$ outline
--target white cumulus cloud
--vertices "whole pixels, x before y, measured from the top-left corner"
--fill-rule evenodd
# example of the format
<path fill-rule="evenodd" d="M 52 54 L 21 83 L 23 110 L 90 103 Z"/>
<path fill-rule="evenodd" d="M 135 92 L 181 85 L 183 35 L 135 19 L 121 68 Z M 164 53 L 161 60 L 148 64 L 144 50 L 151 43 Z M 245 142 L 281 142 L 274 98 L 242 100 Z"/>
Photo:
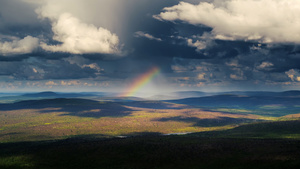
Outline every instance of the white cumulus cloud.
<path fill-rule="evenodd" d="M 39 45 L 39 39 L 31 36 L 27 36 L 22 39 L 20 39 L 16 37 L 9 37 L 9 40 L 3 40 L 0 36 L 0 54 L 5 56 L 21 54 L 25 54 L 33 52 Z M 7 39 L 6 37 L 5 39 Z"/>
<path fill-rule="evenodd" d="M 300 74 L 299 70 L 295 69 L 290 69 L 289 71 L 285 72 L 288 77 L 293 81 L 300 82 Z"/>
<path fill-rule="evenodd" d="M 41 46 L 44 50 L 52 52 L 62 52 L 76 54 L 98 53 L 105 54 L 114 54 L 119 53 L 119 39 L 117 35 L 110 32 L 109 30 L 102 27 L 97 27 L 94 25 L 85 23 L 71 14 L 67 12 L 61 12 L 61 6 L 53 4 L 50 0 L 46 5 L 36 10 L 40 18 L 46 18 L 50 19 L 52 26 L 52 30 L 54 34 L 53 39 L 61 43 L 56 45 L 51 45 L 44 42 L 41 43 Z"/>
<path fill-rule="evenodd" d="M 195 47 L 197 52 L 201 52 L 201 50 L 206 49 L 215 45 L 214 40 L 213 42 L 213 38 L 209 33 L 205 32 L 202 36 L 194 36 L 192 37 L 193 39 L 188 38 L 187 41 L 187 45 L 191 47 Z"/>
<path fill-rule="evenodd" d="M 192 47 L 196 47 L 197 49 L 195 50 L 199 51 L 206 48 L 207 47 L 205 42 L 204 41 L 200 41 L 198 40 L 195 42 L 194 43 L 192 39 L 189 39 L 187 40 L 188 46 Z"/>
<path fill-rule="evenodd" d="M 102 70 L 104 70 L 100 68 L 98 64 L 94 63 L 90 63 L 92 64 L 87 64 L 80 66 L 83 68 L 88 68 L 93 69 L 99 72 Z"/>
<path fill-rule="evenodd" d="M 57 20 L 52 23 L 52 29 L 54 33 L 53 39 L 62 43 L 58 45 L 49 45 L 45 43 L 41 43 L 41 46 L 44 50 L 54 52 L 64 52 L 76 54 L 95 53 L 102 53 L 107 54 L 118 53 L 118 48 L 119 40 L 117 35 L 113 34 L 108 30 L 103 28 L 102 27 L 98 28 L 93 25 L 89 25 L 81 22 L 81 21 L 74 17 L 70 14 L 64 13 Z"/>
<path fill-rule="evenodd" d="M 137 37 L 142 37 L 147 38 L 151 40 L 162 41 L 162 39 L 160 38 L 154 37 L 154 36 L 144 32 L 140 31 L 136 32 L 135 32 L 134 36 Z"/>
<path fill-rule="evenodd" d="M 215 0 L 210 3 L 208 2 L 201 2 L 196 5 L 185 2 L 181 2 L 177 5 L 170 7 L 163 8 L 164 11 L 159 14 L 153 17 L 161 20 L 172 21 L 180 20 L 194 25 L 204 25 L 212 28 L 212 34 L 216 39 L 227 40 L 236 40 L 257 41 L 263 43 L 300 43 L 300 16 L 300 0 L 229 0 L 221 2 L 216 0 Z"/>
<path fill-rule="evenodd" d="M 256 67 L 257 69 L 262 70 L 271 70 L 274 65 L 273 63 L 269 62 L 263 62 L 258 66 Z"/>

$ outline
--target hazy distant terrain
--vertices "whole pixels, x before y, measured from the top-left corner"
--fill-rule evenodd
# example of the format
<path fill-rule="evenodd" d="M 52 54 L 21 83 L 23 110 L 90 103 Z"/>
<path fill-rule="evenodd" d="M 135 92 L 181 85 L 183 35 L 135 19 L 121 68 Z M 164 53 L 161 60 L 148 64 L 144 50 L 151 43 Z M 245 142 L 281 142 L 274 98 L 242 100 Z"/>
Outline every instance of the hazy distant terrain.
<path fill-rule="evenodd" d="M 89 152 L 96 148 L 108 154 L 106 161 L 91 163 L 91 168 L 101 165 L 107 168 L 112 165 L 116 168 L 132 163 L 130 159 L 122 159 L 117 154 L 124 155 L 126 151 L 132 152 L 136 159 L 139 153 L 144 154 L 137 158 L 143 161 L 149 158 L 154 161 L 153 165 L 145 161 L 149 166 L 143 168 L 151 168 L 164 163 L 160 158 L 169 164 L 162 168 L 174 167 L 171 163 L 176 157 L 171 155 L 173 151 L 183 151 L 183 166 L 197 166 L 196 158 L 202 158 L 198 151 L 208 153 L 207 160 L 212 163 L 205 166 L 211 168 L 227 165 L 226 160 L 232 161 L 235 157 L 238 162 L 236 166 L 243 166 L 247 163 L 254 167 L 262 167 L 254 165 L 258 160 L 268 167 L 281 166 L 299 166 L 299 162 L 294 161 L 299 157 L 298 148 L 294 147 L 300 138 L 300 92 L 296 91 L 286 92 L 242 92 L 220 93 L 178 92 L 175 96 L 181 99 L 164 100 L 167 96 L 162 98 L 163 100 L 132 97 L 119 97 L 111 96 L 107 93 L 59 93 L 49 92 L 22 94 L 13 94 L 1 95 L 0 100 L 11 99 L 7 102 L 3 101 L 0 105 L 0 146 L 4 151 L 0 153 L 0 168 L 44 168 L 43 163 L 51 164 L 65 168 L 74 168 L 74 165 L 61 164 L 55 159 L 56 153 L 67 161 L 71 158 L 78 158 L 86 153 L 91 153 L 91 159 L 97 160 L 105 154 Z M 266 144 L 277 147 L 273 150 L 266 148 L 265 153 L 269 153 L 269 157 L 265 159 L 263 149 Z M 111 163 L 109 157 L 119 158 L 120 165 Z M 142 149 L 149 151 L 151 146 L 161 150 L 144 153 Z M 213 164 L 213 158 L 223 161 L 219 164 Z M 75 149 L 71 150 L 75 145 L 78 156 L 71 155 Z M 112 146 L 111 151 L 104 147 L 104 145 Z M 131 150 L 135 144 L 142 150 L 135 149 Z M 269 161 L 274 161 L 274 165 L 267 165 Z M 77 169 L 84 163 L 84 157 Z M 189 159 L 195 161 L 189 165 Z M 52 162 L 43 161 L 49 158 Z M 258 151 L 257 157 L 253 151 Z M 40 154 L 42 150 L 48 153 Z M 141 168 L 141 163 L 135 167 Z M 150 154 L 157 153 L 157 157 Z M 246 154 L 252 156 L 250 160 Z M 31 162 L 36 159 L 38 163 Z M 278 147 L 280 143 L 284 147 Z M 242 155 L 238 152 L 247 153 Z M 250 141 L 249 145 L 245 144 Z M 174 136 L 186 134 L 182 136 Z"/>
<path fill-rule="evenodd" d="M 106 137 L 112 137 L 128 135 L 137 135 L 134 133 L 152 132 L 164 134 L 197 132 L 230 129 L 244 124 L 255 123 L 266 121 L 276 121 L 296 119 L 300 116 L 300 92 L 296 91 L 291 91 L 287 92 L 247 92 L 217 93 L 214 95 L 197 92 L 177 92 L 177 96 L 181 95 L 188 98 L 173 100 L 149 100 L 133 97 L 109 97 L 109 93 L 57 93 L 51 92 L 33 93 L 10 96 L 14 101 L 0 104 L 0 141 L 4 142 L 37 140 L 62 139 L 71 136 L 93 134 L 100 134 Z M 202 97 L 193 97 L 198 95 L 202 95 Z"/>

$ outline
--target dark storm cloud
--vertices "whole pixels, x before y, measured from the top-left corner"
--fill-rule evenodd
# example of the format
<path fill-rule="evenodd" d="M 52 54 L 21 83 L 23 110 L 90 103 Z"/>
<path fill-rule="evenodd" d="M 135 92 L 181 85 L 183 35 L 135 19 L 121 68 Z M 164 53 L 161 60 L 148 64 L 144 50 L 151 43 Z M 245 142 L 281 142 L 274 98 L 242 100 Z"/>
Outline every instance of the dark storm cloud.
<path fill-rule="evenodd" d="M 189 45 L 188 41 L 190 40 L 192 43 L 196 43 L 199 39 L 199 37 L 212 30 L 211 28 L 204 26 L 200 27 L 198 26 L 190 25 L 180 22 L 176 23 L 164 22 L 145 17 L 143 22 L 144 24 L 139 30 L 145 31 L 150 34 L 157 38 L 159 38 L 163 41 L 150 41 L 149 39 L 137 38 L 131 38 L 127 46 L 128 48 L 132 47 L 133 50 L 129 53 L 130 56 L 134 56 L 138 59 L 158 60 L 163 57 L 171 57 L 169 58 L 177 57 L 197 59 L 218 58 L 222 57 L 224 58 L 237 56 L 237 55 L 249 52 L 249 48 L 254 44 L 250 42 L 238 41 L 232 41 L 212 40 L 212 45 L 202 50 L 197 50 L 197 46 Z M 148 23 L 150 23 L 146 28 L 142 29 Z"/>
<path fill-rule="evenodd" d="M 0 10 L 1 15 L 0 18 L 0 60 L 6 60 L 5 58 L 12 57 L 7 60 L 18 60 L 22 57 L 26 57 L 29 54 L 36 53 L 39 45 L 39 40 L 38 36 L 42 35 L 43 27 L 39 21 L 35 12 L 37 5 L 32 5 L 22 1 L 18 0 L 13 0 L 9 1 L 1 1 Z"/>
<path fill-rule="evenodd" d="M 13 62 L 1 61 L 0 64 L 0 75 L 8 76 L 12 76 L 22 64 L 23 63 L 17 62 Z"/>
<path fill-rule="evenodd" d="M 215 8 L 208 8 L 212 11 L 201 21 L 198 17 L 192 18 L 190 14 L 185 18 L 176 17 L 172 18 L 171 10 L 164 7 L 172 7 L 175 13 L 184 14 L 190 12 L 182 7 L 187 3 L 182 3 L 178 0 L 135 0 L 121 1 L 117 0 L 105 1 L 86 1 L 74 0 L 72 5 L 67 5 L 71 1 L 63 0 L 47 0 L 42 2 L 26 0 L 27 1 L 14 0 L 0 2 L 0 75 L 15 79 L 32 80 L 65 79 L 78 79 L 107 80 L 116 79 L 120 81 L 135 77 L 155 66 L 160 68 L 160 71 L 169 82 L 189 87 L 193 86 L 197 87 L 214 84 L 219 85 L 241 84 L 246 86 L 259 84 L 274 83 L 297 82 L 300 68 L 300 49 L 293 37 L 290 33 L 284 34 L 284 28 L 279 25 L 280 34 L 288 43 L 281 42 L 276 36 L 256 27 L 252 28 L 261 34 L 255 37 L 253 31 L 230 22 L 233 18 L 227 15 L 231 10 L 223 15 L 217 15 L 223 19 L 219 22 L 214 22 Z M 227 3 L 235 3 L 232 1 L 205 0 L 211 4 L 214 4 L 217 9 Z M 201 0 L 186 0 L 192 4 L 186 6 L 197 14 L 197 6 Z M 97 35 L 105 35 L 107 42 L 100 40 L 101 49 L 90 44 L 88 42 L 98 43 Z M 253 18 L 251 11 L 246 10 L 245 17 Z M 273 18 L 272 23 L 278 23 L 278 18 Z M 68 30 L 72 28 L 79 28 L 74 32 Z M 93 32 L 91 36 L 85 36 L 87 32 Z M 68 19 L 72 20 L 71 24 L 65 24 Z M 268 37 L 272 39 L 272 43 L 267 43 Z M 234 7 L 238 9 L 243 9 L 242 5 Z M 269 3 L 276 0 L 264 0 Z M 167 16 L 163 16 L 161 12 L 166 12 Z M 78 37 L 81 43 L 75 43 Z M 245 3 L 239 0 L 236 3 Z M 175 9 L 178 4 L 183 4 Z M 234 32 L 240 33 L 238 36 Z"/>
<path fill-rule="evenodd" d="M 193 85 L 205 83 L 212 84 L 221 82 L 223 85 L 227 83 L 234 84 L 243 84 L 248 87 L 250 87 L 244 84 L 250 84 L 255 85 L 260 84 L 271 83 L 275 84 L 278 83 L 292 82 L 291 78 L 287 76 L 289 70 L 299 70 L 299 58 L 295 55 L 291 55 L 286 49 L 286 47 L 280 50 L 266 45 L 252 45 L 248 43 L 243 46 L 248 46 L 248 50 L 246 47 L 239 48 L 240 44 L 235 46 L 238 52 L 230 57 L 219 57 L 204 59 L 173 58 L 172 70 L 177 74 L 178 79 L 186 82 L 184 83 Z M 297 74 L 293 77 L 297 79 Z M 229 43 L 233 46 L 234 43 Z"/>
<path fill-rule="evenodd" d="M 29 58 L 22 61 L 4 62 L 0 62 L 1 67 L 0 70 L 0 74 L 10 76 L 17 80 L 33 80 L 56 79 L 72 79 L 91 78 L 95 78 L 103 73 L 103 70 L 95 63 L 89 61 L 83 58 L 76 58 L 68 58 L 64 60 L 49 60 L 37 58 Z"/>
<path fill-rule="evenodd" d="M 271 0 L 259 1 L 229 1 L 222 3 L 218 3 L 221 1 L 214 1 L 214 3 L 204 3 L 194 2 L 195 5 L 182 2 L 175 6 L 170 6 L 163 11 L 158 15 L 154 15 L 154 18 L 164 22 L 168 22 L 173 25 L 173 37 L 179 39 L 174 44 L 185 45 L 195 50 L 198 54 L 191 55 L 187 54 L 182 56 L 172 55 L 176 57 L 181 58 L 186 62 L 173 61 L 172 70 L 177 73 L 177 77 L 186 83 L 195 84 L 202 82 L 214 83 L 218 81 L 226 83 L 249 83 L 253 84 L 262 83 L 290 82 L 291 78 L 288 77 L 286 72 L 290 70 L 298 70 L 300 64 L 297 55 L 298 50 L 297 41 L 294 37 L 293 33 L 298 34 L 293 31 L 288 32 L 284 26 L 278 26 L 278 32 L 269 33 L 273 31 L 272 27 L 266 27 L 261 30 L 259 25 L 249 25 L 245 27 L 238 25 L 231 21 L 235 19 L 228 15 L 227 17 L 227 11 L 231 11 L 238 12 L 234 8 L 240 9 L 244 8 L 243 4 L 249 3 L 249 6 L 254 6 L 258 3 L 271 3 L 276 1 Z M 246 10 L 244 17 L 252 18 L 256 18 L 252 11 Z M 276 24 L 283 18 L 271 18 L 271 22 Z M 267 6 L 263 6 L 264 9 L 258 11 L 260 14 L 270 10 Z M 260 36 L 254 37 L 253 30 L 249 29 L 250 27 L 259 32 Z M 257 18 L 257 22 L 264 22 L 265 14 L 261 18 Z M 284 21 L 283 24 L 290 25 L 289 21 Z M 222 15 L 218 15 L 218 12 L 225 11 Z M 218 22 L 218 18 L 223 18 L 221 22 Z M 278 7 L 279 0 L 274 6 Z M 298 24 L 293 24 L 290 29 Z M 271 29 L 267 33 L 265 29 Z M 205 16 L 202 13 L 208 12 Z M 235 6 L 230 6 L 230 4 L 235 4 Z M 279 35 L 283 39 L 278 39 Z M 220 7 L 220 10 L 214 10 Z M 291 18 L 292 21 L 297 18 Z M 205 11 L 204 8 L 208 10 L 209 12 Z M 215 8 L 211 8 L 214 4 Z M 247 24 L 242 22 L 239 24 Z M 189 26 L 181 26 L 183 25 L 191 25 Z M 293 1 L 297 4 L 299 2 Z"/>
<path fill-rule="evenodd" d="M 29 35 L 33 36 L 37 36 L 39 32 L 40 34 L 41 29 L 40 22 L 35 11 L 37 7 L 37 5 L 28 4 L 28 3 L 20 1 L 21 0 L 11 0 L 7 1 L 1 1 L 0 10 L 0 30 L 1 34 L 3 34 L 13 36 L 20 36 L 20 37 Z"/>

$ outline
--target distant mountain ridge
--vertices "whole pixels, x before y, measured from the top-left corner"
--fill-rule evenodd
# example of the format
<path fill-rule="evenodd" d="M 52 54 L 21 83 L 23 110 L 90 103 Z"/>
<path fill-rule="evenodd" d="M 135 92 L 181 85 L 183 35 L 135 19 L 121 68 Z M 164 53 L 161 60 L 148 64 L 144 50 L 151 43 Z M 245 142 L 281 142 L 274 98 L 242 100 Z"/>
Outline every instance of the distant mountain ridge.
<path fill-rule="evenodd" d="M 217 95 L 200 97 L 187 98 L 174 100 L 168 100 L 167 102 L 190 105 L 195 106 L 211 106 L 238 107 L 242 106 L 251 107 L 267 105 L 277 105 L 292 106 L 296 106 L 300 105 L 300 91 L 288 91 L 284 92 L 230 92 Z"/>
<path fill-rule="evenodd" d="M 97 96 L 97 94 L 87 93 L 58 93 L 50 91 L 44 91 L 46 92 L 33 93 L 29 93 L 21 95 L 21 96 L 26 97 L 31 97 L 36 98 L 34 97 L 41 98 L 69 98 L 78 97 L 93 96 Z"/>
<path fill-rule="evenodd" d="M 21 96 L 28 97 L 56 97 L 60 95 L 54 92 L 49 91 L 45 91 L 45 92 L 34 93 L 30 93 L 24 94 Z"/>
<path fill-rule="evenodd" d="M 165 93 L 148 97 L 149 100 L 173 100 L 187 98 L 196 97 L 200 97 L 214 95 L 211 93 L 204 92 L 198 91 L 176 91 L 178 92 Z"/>
<path fill-rule="evenodd" d="M 117 97 L 117 93 L 101 92 L 88 92 L 68 93 L 47 91 L 34 93 L 6 94 L 7 95 L 0 96 L 1 103 L 18 101 L 32 99 L 40 99 L 63 98 L 80 98 L 93 99 L 98 100 L 119 102 L 130 101 L 160 100 L 163 101 L 163 100 L 172 102 L 172 100 L 182 100 L 177 102 L 181 102 L 185 99 L 195 98 L 206 98 L 205 100 L 209 99 L 210 97 L 214 97 L 214 99 L 223 98 L 221 101 L 225 103 L 229 101 L 223 101 L 224 97 L 228 97 L 232 94 L 231 101 L 234 97 L 232 96 L 241 97 L 246 97 L 244 96 L 252 97 L 256 97 L 260 99 L 259 97 L 264 97 L 265 100 L 269 98 L 265 97 L 272 97 L 283 98 L 287 100 L 292 98 L 297 99 L 295 98 L 300 98 L 300 91 L 296 90 L 292 90 L 288 91 L 279 92 L 265 91 L 241 91 L 221 92 L 211 93 L 213 92 L 191 91 L 181 91 L 168 93 L 164 93 L 145 98 L 139 97 Z M 237 101 L 241 101 L 238 98 Z M 193 100 L 190 101 L 194 102 Z M 274 100 L 274 98 L 271 99 Z"/>
<path fill-rule="evenodd" d="M 221 93 L 223 94 L 232 94 L 239 95 L 256 96 L 300 96 L 300 91 L 296 90 L 290 90 L 288 91 L 277 92 L 269 91 L 238 91 L 226 92 Z M 220 92 L 219 94 L 221 94 Z"/>

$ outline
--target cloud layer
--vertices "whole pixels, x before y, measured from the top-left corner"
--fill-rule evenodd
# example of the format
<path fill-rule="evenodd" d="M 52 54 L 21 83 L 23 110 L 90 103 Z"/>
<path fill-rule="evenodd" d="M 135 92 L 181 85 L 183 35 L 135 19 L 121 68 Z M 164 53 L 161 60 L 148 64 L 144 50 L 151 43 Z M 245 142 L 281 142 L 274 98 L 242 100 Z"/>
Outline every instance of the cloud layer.
<path fill-rule="evenodd" d="M 39 1 L 31 0 L 0 1 L 0 88 L 26 87 L 34 90 L 38 87 L 43 88 L 59 89 L 64 86 L 68 89 L 71 85 L 76 89 L 88 88 L 92 86 L 93 90 L 102 90 L 104 86 L 113 91 L 118 91 L 130 83 L 132 79 L 154 66 L 159 67 L 161 71 L 161 78 L 164 82 L 156 86 L 166 86 L 180 90 L 204 90 L 210 89 L 250 90 L 288 90 L 300 88 L 300 37 L 299 0 L 142 0 L 128 0 L 124 1 L 116 0 L 43 0 Z"/>
<path fill-rule="evenodd" d="M 164 12 L 161 12 L 159 15 L 153 16 L 157 19 L 169 21 L 175 21 L 177 20 L 186 22 L 195 25 L 203 25 L 213 28 L 212 33 L 216 39 L 227 40 L 236 40 L 257 41 L 263 43 L 300 43 L 300 17 L 300 0 L 229 0 L 222 2 L 216 0 L 211 3 L 205 2 L 201 2 L 196 5 L 185 2 L 181 2 L 177 5 L 164 8 Z"/>
<path fill-rule="evenodd" d="M 39 45 L 39 39 L 31 36 L 27 36 L 22 39 L 20 39 L 16 37 L 9 37 L 8 36 L 9 40 L 2 40 L 1 35 L 0 37 L 0 55 L 6 56 L 15 55 L 26 54 L 31 53 L 36 49 L 37 49 Z"/>

